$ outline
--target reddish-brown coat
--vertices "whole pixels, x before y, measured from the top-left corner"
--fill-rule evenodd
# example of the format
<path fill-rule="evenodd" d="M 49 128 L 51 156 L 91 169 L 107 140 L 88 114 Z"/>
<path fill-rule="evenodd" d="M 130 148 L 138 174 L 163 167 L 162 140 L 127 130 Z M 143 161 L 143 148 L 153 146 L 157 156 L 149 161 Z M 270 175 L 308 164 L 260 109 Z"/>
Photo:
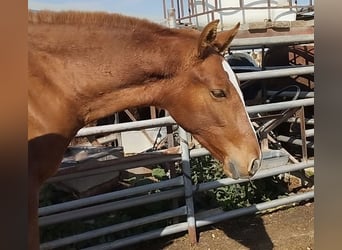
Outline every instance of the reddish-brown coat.
<path fill-rule="evenodd" d="M 113 14 L 68 12 L 57 13 L 49 12 L 29 13 L 28 39 L 29 43 L 29 78 L 28 111 L 29 173 L 29 249 L 39 249 L 37 214 L 39 189 L 42 183 L 56 172 L 61 161 L 66 148 L 78 129 L 90 122 L 130 107 L 154 105 L 168 110 L 177 122 L 192 134 L 217 158 L 224 163 L 224 169 L 227 175 L 232 175 L 231 164 L 239 173 L 239 177 L 247 177 L 253 174 L 250 170 L 254 160 L 260 160 L 260 148 L 245 111 L 244 105 L 222 66 L 223 57 L 218 53 L 225 50 L 237 32 L 239 24 L 232 30 L 216 34 L 218 21 L 210 22 L 203 31 L 170 29 L 145 21 Z M 221 97 L 213 96 L 212 90 L 222 90 L 225 96 Z"/>

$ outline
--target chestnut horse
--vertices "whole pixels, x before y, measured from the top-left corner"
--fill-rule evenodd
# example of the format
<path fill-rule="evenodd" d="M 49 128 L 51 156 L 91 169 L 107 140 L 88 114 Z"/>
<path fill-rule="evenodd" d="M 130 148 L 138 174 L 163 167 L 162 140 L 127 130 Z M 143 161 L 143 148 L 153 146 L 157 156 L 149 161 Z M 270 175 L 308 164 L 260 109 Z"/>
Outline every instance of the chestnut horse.
<path fill-rule="evenodd" d="M 56 173 L 68 145 L 78 130 L 88 123 L 127 108 L 153 105 L 167 110 L 178 123 L 188 131 L 219 160 L 223 163 L 224 173 L 234 178 L 247 178 L 255 174 L 261 163 L 261 153 L 255 132 L 250 122 L 236 77 L 230 67 L 221 55 L 227 48 L 239 29 L 239 24 L 229 31 L 217 32 L 218 20 L 209 23 L 202 31 L 171 29 L 143 20 L 114 14 L 78 12 L 42 12 L 29 12 L 28 38 L 29 84 L 28 100 L 29 196 L 28 204 L 29 216 L 29 249 L 39 249 L 38 206 L 39 189 L 45 180 Z"/>

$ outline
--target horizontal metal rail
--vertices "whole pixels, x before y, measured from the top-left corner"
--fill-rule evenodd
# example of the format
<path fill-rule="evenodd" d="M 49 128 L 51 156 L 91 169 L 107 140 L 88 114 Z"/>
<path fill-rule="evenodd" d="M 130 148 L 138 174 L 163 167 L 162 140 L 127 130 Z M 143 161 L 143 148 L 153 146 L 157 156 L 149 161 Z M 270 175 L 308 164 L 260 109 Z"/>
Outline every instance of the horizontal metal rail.
<path fill-rule="evenodd" d="M 279 135 L 275 138 L 279 141 L 284 142 L 291 143 L 295 145 L 302 146 L 303 144 L 302 140 L 297 138 L 281 135 Z M 306 141 L 306 146 L 309 148 L 314 148 L 314 143 L 311 141 Z"/>
<path fill-rule="evenodd" d="M 292 97 L 296 95 L 296 92 L 294 91 L 284 91 L 278 94 L 278 91 L 267 91 L 267 95 L 270 96 L 277 94 L 278 96 L 283 97 Z M 312 91 L 300 91 L 299 96 L 297 97 L 302 98 L 314 98 L 314 92 Z"/>
<path fill-rule="evenodd" d="M 254 47 L 270 46 L 275 45 L 297 44 L 305 44 L 314 42 L 314 34 L 305 34 L 301 35 L 297 34 L 299 35 L 282 35 L 270 37 L 263 37 L 241 38 L 237 38 L 232 41 L 230 49 L 234 50 L 235 49 L 241 49 L 241 47 L 249 48 Z"/>
<path fill-rule="evenodd" d="M 252 214 L 269 209 L 275 208 L 281 206 L 287 205 L 293 203 L 297 203 L 304 200 L 309 200 L 314 198 L 314 191 L 309 191 L 309 192 L 293 195 L 287 197 L 261 203 L 247 207 L 226 212 L 221 213 L 216 215 L 209 216 L 206 218 L 201 220 L 197 220 L 196 226 L 200 227 L 213 224 L 221 221 L 234 218 L 243 215 Z"/>
<path fill-rule="evenodd" d="M 208 155 L 211 153 L 205 148 L 196 148 L 198 149 L 194 149 L 190 150 L 190 158 L 200 157 L 201 156 Z"/>
<path fill-rule="evenodd" d="M 237 76 L 240 81 L 251 80 L 263 79 L 274 78 L 284 77 L 294 75 L 314 74 L 314 66 L 300 66 L 302 67 L 288 68 L 278 69 L 266 70 L 254 72 L 238 73 L 236 74 Z"/>
<path fill-rule="evenodd" d="M 288 119 L 287 122 L 293 123 L 294 122 L 298 123 L 300 122 L 300 118 L 298 118 L 292 117 Z M 314 118 L 309 118 L 311 119 L 305 119 L 305 124 L 312 125 L 314 125 Z"/>
<path fill-rule="evenodd" d="M 203 183 L 201 183 L 195 186 L 193 186 L 193 191 L 196 192 L 201 192 L 206 190 L 213 189 L 224 186 L 235 184 L 252 181 L 254 180 L 272 176 L 277 175 L 288 172 L 292 172 L 304 169 L 309 167 L 313 167 L 314 165 L 314 160 L 308 160 L 307 162 L 303 162 L 294 164 L 289 164 L 277 167 L 266 169 L 261 169 L 250 179 L 243 179 L 235 180 L 231 178 L 224 178 L 219 180 Z"/>
<path fill-rule="evenodd" d="M 106 125 L 93 127 L 86 127 L 81 129 L 77 132 L 76 137 L 86 136 L 90 135 L 107 133 L 112 132 L 122 132 L 134 130 L 139 129 L 143 129 L 155 127 L 174 125 L 176 124 L 175 120 L 173 119 L 169 116 L 165 117 L 154 119 L 131 122 L 128 122 L 110 125 Z"/>
<path fill-rule="evenodd" d="M 112 192 L 75 200 L 39 208 L 39 216 L 46 216 L 51 214 L 58 213 L 83 207 L 106 202 L 117 199 L 121 198 L 135 195 L 148 192 L 154 190 L 165 188 L 169 188 L 171 187 L 183 185 L 183 177 L 180 176 L 175 178 L 146 185 L 131 188 Z"/>
<path fill-rule="evenodd" d="M 42 217 L 39 218 L 39 226 L 44 226 L 70 221 L 72 220 L 85 218 L 91 216 L 97 215 L 122 209 L 126 208 L 159 201 L 164 200 L 172 199 L 184 195 L 184 188 L 180 187 L 172 190 L 164 191 L 152 194 L 116 201 L 90 207 L 81 208 L 76 210 L 69 211 Z"/>
<path fill-rule="evenodd" d="M 64 172 L 61 168 L 56 175 L 50 178 L 45 182 L 50 183 L 64 180 L 68 180 L 77 178 L 86 177 L 98 174 L 106 173 L 114 171 L 119 171 L 135 167 L 153 165 L 159 164 L 161 163 L 178 161 L 182 158 L 177 154 L 161 154 L 153 156 L 151 153 L 149 157 L 143 158 L 135 157 L 139 160 L 131 160 L 130 158 L 135 156 L 131 156 L 123 157 L 118 159 L 102 161 L 91 161 L 83 163 L 78 163 L 76 167 L 70 167 Z"/>
<path fill-rule="evenodd" d="M 82 241 L 87 240 L 109 234 L 119 231 L 151 223 L 179 216 L 186 215 L 187 211 L 186 206 L 183 206 L 178 208 L 164 212 L 144 217 L 129 221 L 93 230 L 83 233 L 48 242 L 41 244 L 40 247 L 41 250 L 47 249 L 51 249 L 64 246 Z"/>
<path fill-rule="evenodd" d="M 309 192 L 293 195 L 275 200 L 265 202 L 257 204 L 247 207 L 241 208 L 207 217 L 200 220 L 196 220 L 196 227 L 200 227 L 213 224 L 221 221 L 234 218 L 245 215 L 251 214 L 255 214 L 261 211 L 277 207 L 299 202 L 305 200 L 309 200 L 314 198 L 314 190 Z M 120 248 L 125 246 L 139 243 L 148 240 L 174 234 L 188 230 L 188 222 L 183 222 L 152 231 L 118 240 L 113 242 L 97 245 L 93 247 L 85 248 L 82 250 L 106 250 Z"/>
<path fill-rule="evenodd" d="M 310 137 L 314 136 L 314 129 L 308 129 L 304 131 L 306 132 L 305 133 L 306 137 Z"/>
<path fill-rule="evenodd" d="M 269 112 L 274 111 L 281 110 L 298 107 L 305 106 L 310 106 L 314 105 L 314 98 L 306 98 L 308 99 L 303 99 L 291 101 L 287 101 L 275 103 L 266 104 L 250 106 L 246 107 L 247 111 L 250 115 L 252 113 Z"/>

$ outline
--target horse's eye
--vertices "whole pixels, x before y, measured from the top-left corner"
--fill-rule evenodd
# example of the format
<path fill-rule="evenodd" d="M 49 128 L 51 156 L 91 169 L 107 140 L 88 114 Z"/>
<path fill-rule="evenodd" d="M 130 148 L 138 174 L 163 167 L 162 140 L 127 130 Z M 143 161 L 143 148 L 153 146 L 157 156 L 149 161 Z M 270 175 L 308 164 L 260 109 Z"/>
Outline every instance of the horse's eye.
<path fill-rule="evenodd" d="M 211 95 L 216 98 L 222 98 L 226 97 L 226 96 L 225 92 L 221 89 L 214 89 L 216 90 L 211 90 Z"/>

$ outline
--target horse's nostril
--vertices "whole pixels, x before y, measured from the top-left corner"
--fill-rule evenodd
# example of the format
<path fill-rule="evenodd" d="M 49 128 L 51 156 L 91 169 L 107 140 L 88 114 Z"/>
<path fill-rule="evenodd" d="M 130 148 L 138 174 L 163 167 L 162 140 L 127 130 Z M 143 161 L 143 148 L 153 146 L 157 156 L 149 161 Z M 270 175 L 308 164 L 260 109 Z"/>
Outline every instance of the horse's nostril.
<path fill-rule="evenodd" d="M 255 159 L 255 161 L 254 159 L 250 165 L 250 167 L 248 172 L 250 176 L 252 176 L 256 173 L 259 168 L 261 164 L 261 161 L 259 159 Z"/>

